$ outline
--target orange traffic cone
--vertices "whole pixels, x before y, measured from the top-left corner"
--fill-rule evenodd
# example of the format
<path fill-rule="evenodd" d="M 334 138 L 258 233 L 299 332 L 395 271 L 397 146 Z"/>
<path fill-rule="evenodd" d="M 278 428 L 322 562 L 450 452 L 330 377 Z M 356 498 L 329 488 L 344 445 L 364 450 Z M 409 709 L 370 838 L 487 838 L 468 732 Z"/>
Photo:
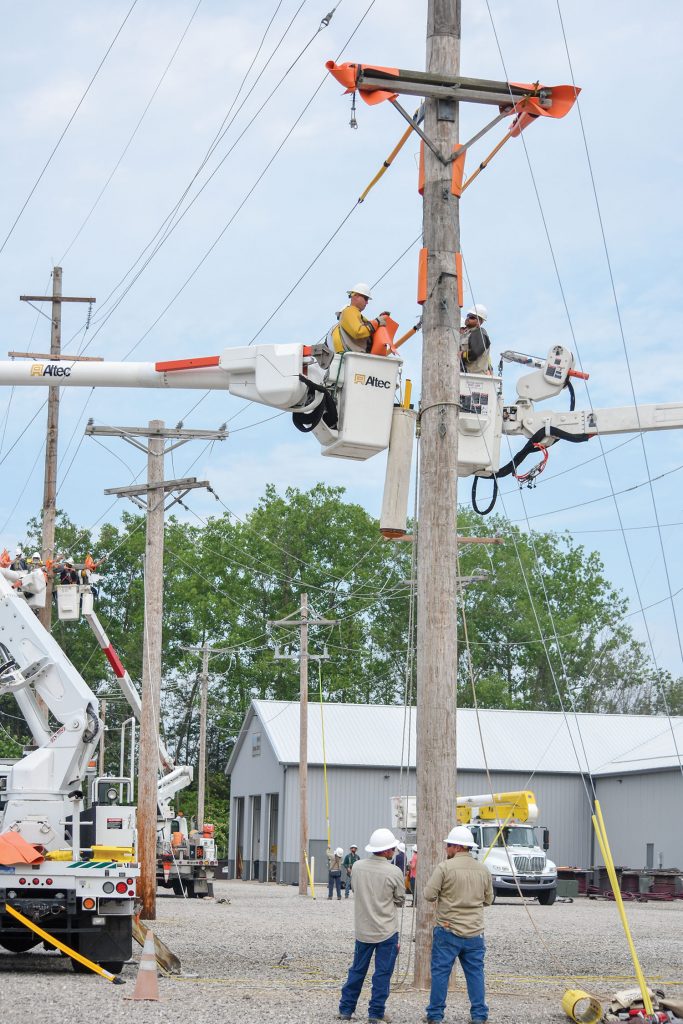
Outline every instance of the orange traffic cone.
<path fill-rule="evenodd" d="M 134 1000 L 160 1001 L 154 940 L 154 936 L 150 929 L 146 934 L 141 960 L 134 990 L 132 996 L 126 998 Z"/>
<path fill-rule="evenodd" d="M 171 867 L 170 862 L 163 861 L 163 868 L 164 882 L 168 882 L 170 878 L 170 871 Z"/>

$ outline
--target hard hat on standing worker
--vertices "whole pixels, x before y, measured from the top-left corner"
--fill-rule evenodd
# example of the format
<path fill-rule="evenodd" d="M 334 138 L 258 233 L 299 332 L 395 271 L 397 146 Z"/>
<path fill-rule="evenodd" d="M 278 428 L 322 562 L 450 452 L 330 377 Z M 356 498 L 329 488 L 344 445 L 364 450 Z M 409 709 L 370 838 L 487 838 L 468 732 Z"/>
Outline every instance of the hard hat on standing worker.
<path fill-rule="evenodd" d="M 391 849 L 395 849 L 397 845 L 397 840 L 389 828 L 378 828 L 371 835 L 368 843 L 364 850 L 369 853 L 381 853 Z"/>
<path fill-rule="evenodd" d="M 364 282 L 359 282 L 351 289 L 346 293 L 350 296 L 354 294 L 358 294 L 364 296 L 369 302 L 372 298 L 369 285 Z"/>
<path fill-rule="evenodd" d="M 488 317 L 487 307 L 482 304 L 476 304 L 467 311 L 466 317 L 475 316 L 482 321 L 486 321 Z"/>
<path fill-rule="evenodd" d="M 465 826 L 457 826 L 450 830 L 448 837 L 442 841 L 448 845 L 456 845 L 466 847 L 474 847 L 477 845 L 473 837 L 471 830 Z"/>
<path fill-rule="evenodd" d="M 336 848 L 334 852 L 335 856 L 339 857 L 343 856 L 344 852 L 342 848 Z"/>

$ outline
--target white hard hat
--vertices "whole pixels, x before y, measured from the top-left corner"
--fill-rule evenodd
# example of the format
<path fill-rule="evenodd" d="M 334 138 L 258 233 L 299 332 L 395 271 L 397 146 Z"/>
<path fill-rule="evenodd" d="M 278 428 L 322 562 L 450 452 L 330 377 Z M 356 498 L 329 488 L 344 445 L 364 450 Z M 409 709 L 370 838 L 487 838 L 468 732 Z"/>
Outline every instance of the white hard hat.
<path fill-rule="evenodd" d="M 414 846 L 413 849 L 413 854 L 415 854 L 419 851 L 418 850 L 417 846 Z"/>
<path fill-rule="evenodd" d="M 357 843 L 353 843 L 352 845 L 351 843 L 349 849 L 356 849 L 358 848 L 358 844 Z"/>
<path fill-rule="evenodd" d="M 32 556 L 32 561 L 40 561 L 41 556 L 38 552 L 34 552 Z"/>
<path fill-rule="evenodd" d="M 336 857 L 342 856 L 344 852 L 342 848 L 336 848 L 334 852 Z"/>
<path fill-rule="evenodd" d="M 405 843 L 399 841 L 398 846 L 398 850 L 401 852 L 405 853 L 406 849 Z"/>
<path fill-rule="evenodd" d="M 363 282 L 359 282 L 350 289 L 348 293 L 350 296 L 354 294 L 359 294 L 365 297 L 369 300 L 371 300 L 372 296 L 370 292 L 370 287 L 367 283 Z"/>
<path fill-rule="evenodd" d="M 486 307 L 482 304 L 476 304 L 470 308 L 467 313 L 467 316 L 473 315 L 479 318 L 484 321 L 488 319 L 488 312 Z"/>
<path fill-rule="evenodd" d="M 457 845 L 467 847 L 474 847 L 477 845 L 469 828 L 461 825 L 455 827 L 450 831 L 448 837 L 443 842 L 448 845 Z"/>
<path fill-rule="evenodd" d="M 391 830 L 387 828 L 377 828 L 371 835 L 368 843 L 364 850 L 369 853 L 380 853 L 390 849 L 395 849 L 397 845 L 397 841 Z"/>
<path fill-rule="evenodd" d="M 15 552 L 15 556 L 18 557 L 22 556 L 23 552 L 22 547 L 18 545 Z"/>

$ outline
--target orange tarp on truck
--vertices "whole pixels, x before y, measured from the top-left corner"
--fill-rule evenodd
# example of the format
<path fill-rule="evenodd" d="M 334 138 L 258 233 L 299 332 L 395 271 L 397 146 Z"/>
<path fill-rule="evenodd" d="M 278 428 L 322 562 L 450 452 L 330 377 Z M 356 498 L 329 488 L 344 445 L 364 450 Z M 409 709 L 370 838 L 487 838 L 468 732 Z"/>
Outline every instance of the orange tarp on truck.
<path fill-rule="evenodd" d="M 0 865 L 9 866 L 23 864 L 40 864 L 44 859 L 42 849 L 30 844 L 16 832 L 11 831 L 0 834 Z"/>

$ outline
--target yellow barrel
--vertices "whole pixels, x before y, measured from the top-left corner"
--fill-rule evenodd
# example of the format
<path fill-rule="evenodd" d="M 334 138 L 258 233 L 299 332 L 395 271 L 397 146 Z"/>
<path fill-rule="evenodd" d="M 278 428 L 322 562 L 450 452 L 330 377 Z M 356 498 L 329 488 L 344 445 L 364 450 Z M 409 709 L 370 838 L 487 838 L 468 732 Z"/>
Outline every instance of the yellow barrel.
<path fill-rule="evenodd" d="M 569 1018 L 578 1024 L 598 1024 L 602 1016 L 602 1008 L 600 1003 L 596 998 L 581 990 L 566 990 L 562 1000 L 562 1008 Z"/>

